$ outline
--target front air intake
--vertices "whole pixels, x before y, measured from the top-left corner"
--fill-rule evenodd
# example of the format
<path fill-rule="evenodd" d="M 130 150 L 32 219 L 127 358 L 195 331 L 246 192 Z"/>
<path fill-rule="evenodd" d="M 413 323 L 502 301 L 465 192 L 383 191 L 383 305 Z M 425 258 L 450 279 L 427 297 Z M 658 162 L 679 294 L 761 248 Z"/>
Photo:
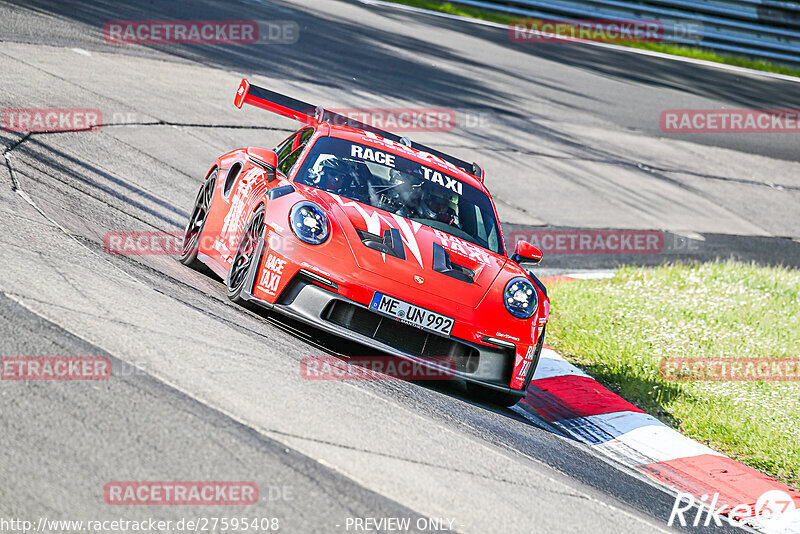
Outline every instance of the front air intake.
<path fill-rule="evenodd" d="M 435 360 L 452 359 L 458 372 L 473 373 L 478 367 L 480 356 L 478 350 L 454 339 L 434 334 L 400 322 L 355 305 L 339 300 L 334 300 L 321 315 L 323 319 L 368 337 L 410 355 Z"/>

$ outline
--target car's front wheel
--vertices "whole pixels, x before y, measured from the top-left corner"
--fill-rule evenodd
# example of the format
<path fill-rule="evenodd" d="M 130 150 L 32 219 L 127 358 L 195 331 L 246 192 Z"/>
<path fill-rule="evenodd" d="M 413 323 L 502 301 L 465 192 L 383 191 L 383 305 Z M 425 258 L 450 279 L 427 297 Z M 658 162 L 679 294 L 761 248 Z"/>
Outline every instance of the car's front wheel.
<path fill-rule="evenodd" d="M 265 232 L 264 217 L 264 209 L 262 205 L 256 210 L 244 229 L 232 261 L 230 270 L 226 281 L 228 297 L 235 303 L 246 306 L 247 302 L 242 296 L 248 277 L 251 268 L 255 268 L 258 261 L 257 253 L 259 242 Z"/>

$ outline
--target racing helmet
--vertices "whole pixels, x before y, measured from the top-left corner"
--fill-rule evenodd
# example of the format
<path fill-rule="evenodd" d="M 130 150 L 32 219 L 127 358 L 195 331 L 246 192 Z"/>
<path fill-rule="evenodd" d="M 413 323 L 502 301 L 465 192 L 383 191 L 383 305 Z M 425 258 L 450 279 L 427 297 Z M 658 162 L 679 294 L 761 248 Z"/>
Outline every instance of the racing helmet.
<path fill-rule="evenodd" d="M 455 194 L 442 187 L 427 181 L 422 185 L 424 209 L 426 217 L 431 219 L 438 220 L 452 224 L 457 220 L 457 213 L 458 200 Z"/>
<path fill-rule="evenodd" d="M 323 160 L 316 165 L 311 175 L 312 180 L 316 186 L 330 191 L 338 191 L 349 186 L 355 175 L 355 170 L 351 164 L 347 161 L 333 157 L 330 157 Z"/>

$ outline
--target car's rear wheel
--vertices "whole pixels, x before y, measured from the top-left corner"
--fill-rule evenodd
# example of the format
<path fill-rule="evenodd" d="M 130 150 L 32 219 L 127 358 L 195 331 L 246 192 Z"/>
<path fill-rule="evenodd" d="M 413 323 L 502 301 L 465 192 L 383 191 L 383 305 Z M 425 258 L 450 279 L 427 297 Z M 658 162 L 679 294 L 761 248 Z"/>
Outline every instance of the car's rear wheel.
<path fill-rule="evenodd" d="M 263 236 L 265 230 L 264 219 L 264 209 L 262 205 L 256 210 L 243 231 L 226 280 L 228 297 L 234 302 L 241 305 L 247 305 L 247 301 L 242 298 L 242 293 L 245 288 L 250 270 L 255 268 L 259 260 L 257 256 L 259 241 Z"/>
<path fill-rule="evenodd" d="M 217 177 L 217 170 L 215 169 L 208 177 L 201 187 L 197 195 L 191 215 L 185 229 L 180 262 L 197 270 L 204 270 L 203 264 L 197 259 L 201 237 L 207 218 L 210 209 Z"/>
<path fill-rule="evenodd" d="M 467 389 L 471 397 L 479 401 L 506 407 L 514 406 L 521 398 L 520 393 L 508 393 L 495 390 L 469 382 L 467 382 Z"/>

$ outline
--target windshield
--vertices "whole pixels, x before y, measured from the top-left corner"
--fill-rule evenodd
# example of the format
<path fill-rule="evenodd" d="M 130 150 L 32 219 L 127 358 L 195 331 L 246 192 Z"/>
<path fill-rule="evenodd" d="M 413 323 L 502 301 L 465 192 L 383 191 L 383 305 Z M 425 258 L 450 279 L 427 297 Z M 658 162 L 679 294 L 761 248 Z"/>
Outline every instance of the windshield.
<path fill-rule="evenodd" d="M 491 202 L 486 194 L 476 188 L 440 172 L 397 155 L 341 139 L 325 137 L 317 141 L 298 172 L 295 181 L 366 204 L 429 226 L 463 239 L 497 253 L 501 253 L 500 235 Z"/>

